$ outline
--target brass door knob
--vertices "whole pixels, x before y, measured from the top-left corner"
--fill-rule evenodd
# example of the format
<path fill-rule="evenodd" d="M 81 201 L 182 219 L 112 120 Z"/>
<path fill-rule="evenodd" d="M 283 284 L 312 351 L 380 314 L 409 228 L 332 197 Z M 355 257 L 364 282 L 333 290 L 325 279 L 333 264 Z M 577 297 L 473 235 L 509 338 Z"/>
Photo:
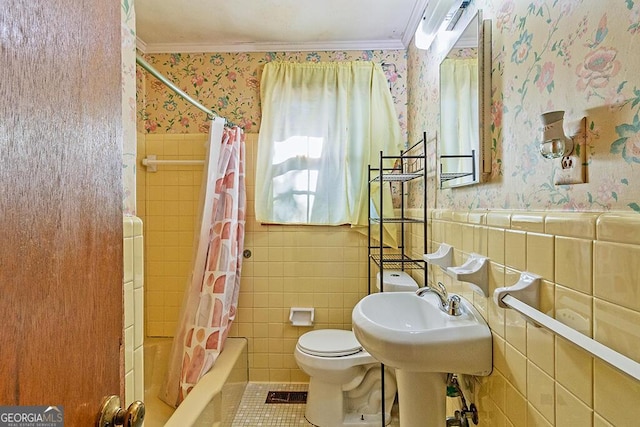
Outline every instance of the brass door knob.
<path fill-rule="evenodd" d="M 120 407 L 120 399 L 117 395 L 112 395 L 104 398 L 101 407 L 96 427 L 113 427 L 117 426 L 130 427 L 142 427 L 145 415 L 145 406 L 143 402 L 139 401 L 135 401 L 125 410 Z"/>

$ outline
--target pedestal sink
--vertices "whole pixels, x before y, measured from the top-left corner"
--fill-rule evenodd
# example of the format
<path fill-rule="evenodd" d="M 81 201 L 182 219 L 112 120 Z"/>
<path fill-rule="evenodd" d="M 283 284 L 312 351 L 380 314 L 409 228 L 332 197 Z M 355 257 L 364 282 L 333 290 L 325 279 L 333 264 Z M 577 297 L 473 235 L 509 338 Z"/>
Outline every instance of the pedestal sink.
<path fill-rule="evenodd" d="M 395 368 L 398 387 L 400 420 L 403 427 L 440 427 L 445 425 L 446 373 L 468 374 L 481 376 L 489 375 L 492 369 L 492 343 L 490 331 L 485 321 L 471 303 L 462 298 L 460 316 L 449 315 L 440 308 L 441 303 L 437 295 L 428 292 L 420 297 L 413 292 L 396 293 L 377 293 L 366 296 L 355 306 L 352 316 L 352 324 L 355 335 L 363 347 L 375 358 L 386 365 Z"/>

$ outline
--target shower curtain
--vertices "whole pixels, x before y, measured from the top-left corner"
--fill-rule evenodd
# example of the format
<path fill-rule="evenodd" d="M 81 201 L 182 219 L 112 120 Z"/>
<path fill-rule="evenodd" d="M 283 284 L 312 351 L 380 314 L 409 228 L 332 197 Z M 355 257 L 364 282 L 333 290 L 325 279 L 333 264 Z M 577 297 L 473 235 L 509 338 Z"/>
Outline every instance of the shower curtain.
<path fill-rule="evenodd" d="M 198 381 L 212 366 L 222 350 L 231 325 L 236 316 L 244 238 L 246 196 L 245 192 L 244 147 L 244 133 L 239 127 L 224 128 L 224 119 L 215 118 L 212 123 L 204 169 L 200 201 L 200 226 L 195 233 L 191 275 L 187 283 L 180 319 L 174 340 L 164 384 L 159 397 L 171 406 L 176 406 L 183 400 Z"/>

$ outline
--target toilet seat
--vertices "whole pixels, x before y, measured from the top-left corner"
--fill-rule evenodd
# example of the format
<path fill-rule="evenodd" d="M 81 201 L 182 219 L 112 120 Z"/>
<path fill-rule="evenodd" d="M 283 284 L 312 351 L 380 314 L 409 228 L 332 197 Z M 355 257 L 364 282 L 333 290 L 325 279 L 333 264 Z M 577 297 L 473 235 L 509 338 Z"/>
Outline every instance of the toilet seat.
<path fill-rule="evenodd" d="M 329 329 L 321 329 L 308 332 L 302 335 L 298 340 L 297 347 L 304 353 L 320 357 L 336 357 L 353 355 L 362 351 L 362 347 L 352 331 Z"/>

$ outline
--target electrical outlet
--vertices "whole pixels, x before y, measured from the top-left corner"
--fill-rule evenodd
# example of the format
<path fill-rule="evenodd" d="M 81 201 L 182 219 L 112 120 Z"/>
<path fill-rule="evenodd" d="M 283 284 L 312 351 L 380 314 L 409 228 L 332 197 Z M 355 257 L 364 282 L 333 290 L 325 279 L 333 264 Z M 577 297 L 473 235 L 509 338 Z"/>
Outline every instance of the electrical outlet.
<path fill-rule="evenodd" d="M 571 155 L 559 158 L 554 160 L 555 179 L 554 180 L 555 185 L 581 184 L 586 182 L 586 154 L 586 117 L 580 121 L 579 129 L 572 137 L 574 144 L 574 149 Z"/>

